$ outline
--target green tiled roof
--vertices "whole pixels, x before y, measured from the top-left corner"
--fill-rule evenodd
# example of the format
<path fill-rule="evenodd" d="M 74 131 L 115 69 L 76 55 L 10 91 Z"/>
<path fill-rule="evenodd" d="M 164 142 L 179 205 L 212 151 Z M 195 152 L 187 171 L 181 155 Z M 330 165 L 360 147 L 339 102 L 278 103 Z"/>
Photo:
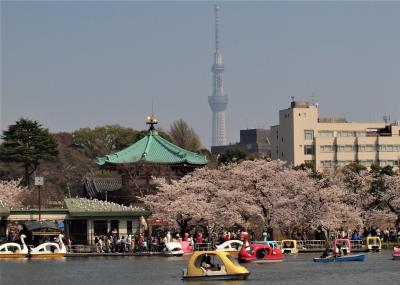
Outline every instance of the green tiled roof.
<path fill-rule="evenodd" d="M 129 207 L 110 202 L 107 202 L 94 199 L 78 198 L 66 198 L 64 200 L 70 216 L 80 217 L 89 216 L 148 216 L 150 212 L 148 212 L 142 208 L 136 207 Z"/>
<path fill-rule="evenodd" d="M 196 153 L 188 151 L 171 143 L 158 135 L 157 131 L 151 130 L 146 136 L 134 144 L 118 152 L 98 159 L 97 162 L 101 166 L 109 164 L 119 164 L 143 162 L 166 164 L 178 164 L 185 163 L 195 165 L 204 165 L 208 163 L 206 157 Z"/>
<path fill-rule="evenodd" d="M 10 212 L 10 208 L 4 201 L 0 200 L 0 217 L 8 216 Z"/>

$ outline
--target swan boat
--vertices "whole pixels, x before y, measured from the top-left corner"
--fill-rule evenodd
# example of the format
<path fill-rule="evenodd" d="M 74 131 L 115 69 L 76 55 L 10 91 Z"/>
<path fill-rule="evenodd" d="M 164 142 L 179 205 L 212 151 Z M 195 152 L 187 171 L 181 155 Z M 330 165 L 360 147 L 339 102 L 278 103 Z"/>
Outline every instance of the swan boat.
<path fill-rule="evenodd" d="M 182 244 L 181 245 L 182 249 L 184 253 L 192 253 L 193 251 L 193 247 L 191 243 L 192 242 L 186 241 L 182 241 L 178 243 Z"/>
<path fill-rule="evenodd" d="M 251 244 L 247 247 L 243 247 L 239 253 L 238 258 L 239 256 L 239 262 L 244 263 L 252 262 L 253 263 L 258 263 L 279 262 L 283 262 L 283 255 L 280 249 L 275 249 L 266 244 Z"/>
<path fill-rule="evenodd" d="M 163 254 L 167 256 L 182 256 L 184 253 L 181 243 L 175 242 L 170 242 L 168 243 L 167 243 L 163 251 Z"/>
<path fill-rule="evenodd" d="M 240 251 L 243 245 L 243 242 L 239 240 L 228 240 L 230 241 L 225 241 L 225 242 L 221 244 L 216 246 L 216 251 L 223 251 L 227 252 L 231 254 L 238 254 Z"/>
<path fill-rule="evenodd" d="M 244 263 L 250 262 L 255 263 L 280 262 L 284 261 L 283 260 L 283 255 L 280 248 L 273 248 L 267 244 L 263 244 L 253 243 L 246 246 L 248 243 L 248 232 L 242 233 L 243 243 L 244 244 L 241 249 L 238 255 L 239 262 Z"/>
<path fill-rule="evenodd" d="M 28 253 L 28 249 L 24 241 L 26 237 L 23 233 L 20 237 L 21 242 L 22 244 L 22 248 L 20 244 L 12 242 L 11 243 L 7 243 L 0 245 L 0 258 L 22 258 L 27 257 Z"/>
<path fill-rule="evenodd" d="M 64 257 L 67 251 L 62 239 L 64 235 L 60 234 L 58 238 L 58 243 L 51 242 L 47 242 L 39 245 L 36 247 L 31 249 L 29 256 L 32 258 L 60 258 Z"/>

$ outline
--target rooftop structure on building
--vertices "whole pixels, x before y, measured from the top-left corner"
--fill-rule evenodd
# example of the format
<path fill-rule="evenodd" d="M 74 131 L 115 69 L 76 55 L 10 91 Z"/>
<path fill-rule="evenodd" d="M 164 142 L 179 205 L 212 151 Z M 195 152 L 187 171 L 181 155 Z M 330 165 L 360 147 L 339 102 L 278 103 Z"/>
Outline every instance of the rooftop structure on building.
<path fill-rule="evenodd" d="M 212 96 L 208 96 L 208 100 L 212 113 L 212 146 L 226 145 L 226 135 L 225 116 L 225 112 L 228 102 L 228 97 L 224 93 L 224 89 L 223 74 L 224 68 L 221 51 L 220 50 L 219 20 L 219 15 L 220 7 L 217 5 L 215 5 L 215 45 L 214 62 L 211 69 L 213 74 L 213 91 Z"/>
<path fill-rule="evenodd" d="M 234 144 L 219 146 L 211 146 L 211 152 L 216 155 L 225 153 L 228 150 L 233 150 L 238 149 L 243 151 L 247 153 L 247 154 L 264 157 L 270 157 L 270 130 L 257 128 L 258 129 L 250 129 L 240 130 L 240 142 Z"/>
<path fill-rule="evenodd" d="M 378 122 L 374 123 L 366 122 L 350 122 L 344 118 L 324 118 L 319 116 L 318 106 L 305 101 L 292 101 L 290 108 L 279 111 L 279 125 L 271 126 L 271 158 L 286 161 L 291 165 L 312 164 L 317 171 L 343 166 L 352 163 L 359 163 L 369 168 L 373 163 L 382 166 L 391 166 L 398 169 L 400 158 L 400 123 Z"/>

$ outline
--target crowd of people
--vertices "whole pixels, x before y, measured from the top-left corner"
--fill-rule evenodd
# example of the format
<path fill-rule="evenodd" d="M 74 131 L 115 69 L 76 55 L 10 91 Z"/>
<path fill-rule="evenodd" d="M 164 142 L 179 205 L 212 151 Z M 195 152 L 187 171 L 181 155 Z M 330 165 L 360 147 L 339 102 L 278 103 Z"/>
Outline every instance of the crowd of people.
<path fill-rule="evenodd" d="M 189 233 L 184 233 L 182 238 L 178 232 L 173 232 L 169 231 L 156 233 L 150 236 L 146 236 L 142 233 L 134 235 L 129 234 L 120 236 L 115 229 L 107 235 L 95 236 L 96 253 L 112 253 L 117 252 L 121 253 L 150 252 L 161 252 L 167 243 L 174 242 L 188 241 L 195 249 L 201 249 L 212 248 L 210 235 L 199 232 Z M 352 231 L 342 230 L 329 233 L 320 226 L 315 232 L 313 236 L 308 235 L 305 233 L 297 233 L 295 239 L 304 240 L 314 239 L 317 240 L 323 240 L 341 238 L 347 238 L 353 240 L 361 240 L 366 237 L 371 236 L 380 237 L 383 242 L 400 242 L 400 232 L 393 228 L 387 228 L 383 231 L 378 228 L 372 228 L 366 227 L 362 230 L 356 229 Z M 241 231 L 227 230 L 219 233 L 216 239 L 216 244 L 220 244 L 229 240 L 241 240 Z M 273 234 L 271 230 L 264 230 L 260 238 L 256 238 L 250 234 L 252 240 L 255 238 L 259 240 L 273 240 Z"/>
<path fill-rule="evenodd" d="M 241 230 L 228 230 L 222 231 L 212 238 L 207 232 L 194 231 L 193 233 L 187 232 L 181 237 L 179 232 L 165 231 L 158 231 L 149 236 L 142 233 L 134 234 L 120 235 L 115 228 L 106 235 L 96 235 L 94 238 L 95 248 L 97 253 L 129 253 L 152 252 L 162 252 L 168 242 L 177 242 L 186 241 L 190 243 L 195 250 L 212 248 L 212 241 L 218 245 L 226 241 L 233 240 L 241 240 Z M 393 228 L 386 228 L 382 230 L 378 227 L 365 227 L 362 229 L 355 229 L 351 231 L 342 229 L 342 230 L 328 233 L 323 227 L 319 227 L 313 234 L 303 232 L 296 233 L 293 238 L 299 240 L 333 240 L 337 238 L 346 238 L 360 241 L 367 237 L 379 237 L 384 242 L 390 242 L 395 243 L 400 242 L 400 231 Z M 260 236 L 256 236 L 250 231 L 250 240 L 274 240 L 273 232 L 270 228 L 269 230 L 264 230 Z M 19 233 L 16 231 L 10 231 L 7 236 L 7 241 L 14 242 L 19 240 Z M 73 241 L 67 236 L 65 242 L 68 250 L 72 252 L 73 246 Z M 38 243 L 49 241 L 49 237 L 45 235 L 46 240 L 38 239 Z"/>
<path fill-rule="evenodd" d="M 116 229 L 114 229 L 107 235 L 95 236 L 94 241 L 96 248 L 96 253 L 112 253 L 141 252 L 149 250 L 148 245 L 148 240 L 144 237 L 143 233 L 138 234 L 133 236 L 130 234 L 126 235 L 119 235 Z"/>
<path fill-rule="evenodd" d="M 174 242 L 189 241 L 193 246 L 197 245 L 200 246 L 208 242 L 208 239 L 203 237 L 202 233 L 196 233 L 195 238 L 187 232 L 182 239 L 178 233 L 171 234 L 170 231 L 163 233 L 157 233 L 150 236 L 145 236 L 142 232 L 135 235 L 127 234 L 129 235 L 119 235 L 118 231 L 114 229 L 107 235 L 95 235 L 94 241 L 97 253 L 124 253 L 147 252 L 161 252 L 167 243 Z"/>
<path fill-rule="evenodd" d="M 347 231 L 341 230 L 343 231 L 336 232 L 336 237 L 344 238 L 348 238 L 352 240 L 360 240 L 360 242 L 363 238 L 370 237 L 379 237 L 382 241 L 383 242 L 400 242 L 400 230 L 398 231 L 394 228 L 387 228 L 383 230 L 382 230 L 378 227 L 364 227 L 362 231 L 358 229 L 354 229 L 353 231 Z"/>

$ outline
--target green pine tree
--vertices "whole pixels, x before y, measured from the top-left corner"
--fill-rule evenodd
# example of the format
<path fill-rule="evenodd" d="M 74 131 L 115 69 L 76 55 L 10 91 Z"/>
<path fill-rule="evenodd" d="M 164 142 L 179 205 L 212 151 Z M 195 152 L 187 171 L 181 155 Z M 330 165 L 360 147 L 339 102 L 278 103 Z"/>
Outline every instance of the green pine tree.
<path fill-rule="evenodd" d="M 0 160 L 7 162 L 12 162 L 21 163 L 24 169 L 24 178 L 22 182 L 25 186 L 30 186 L 31 177 L 39 165 L 41 161 L 52 160 L 56 158 L 58 154 L 58 145 L 56 139 L 49 133 L 48 129 L 44 129 L 40 123 L 36 121 L 32 121 L 28 119 L 22 118 L 14 124 L 9 126 L 8 130 L 4 131 L 2 138 L 3 142 L 0 146 Z"/>

